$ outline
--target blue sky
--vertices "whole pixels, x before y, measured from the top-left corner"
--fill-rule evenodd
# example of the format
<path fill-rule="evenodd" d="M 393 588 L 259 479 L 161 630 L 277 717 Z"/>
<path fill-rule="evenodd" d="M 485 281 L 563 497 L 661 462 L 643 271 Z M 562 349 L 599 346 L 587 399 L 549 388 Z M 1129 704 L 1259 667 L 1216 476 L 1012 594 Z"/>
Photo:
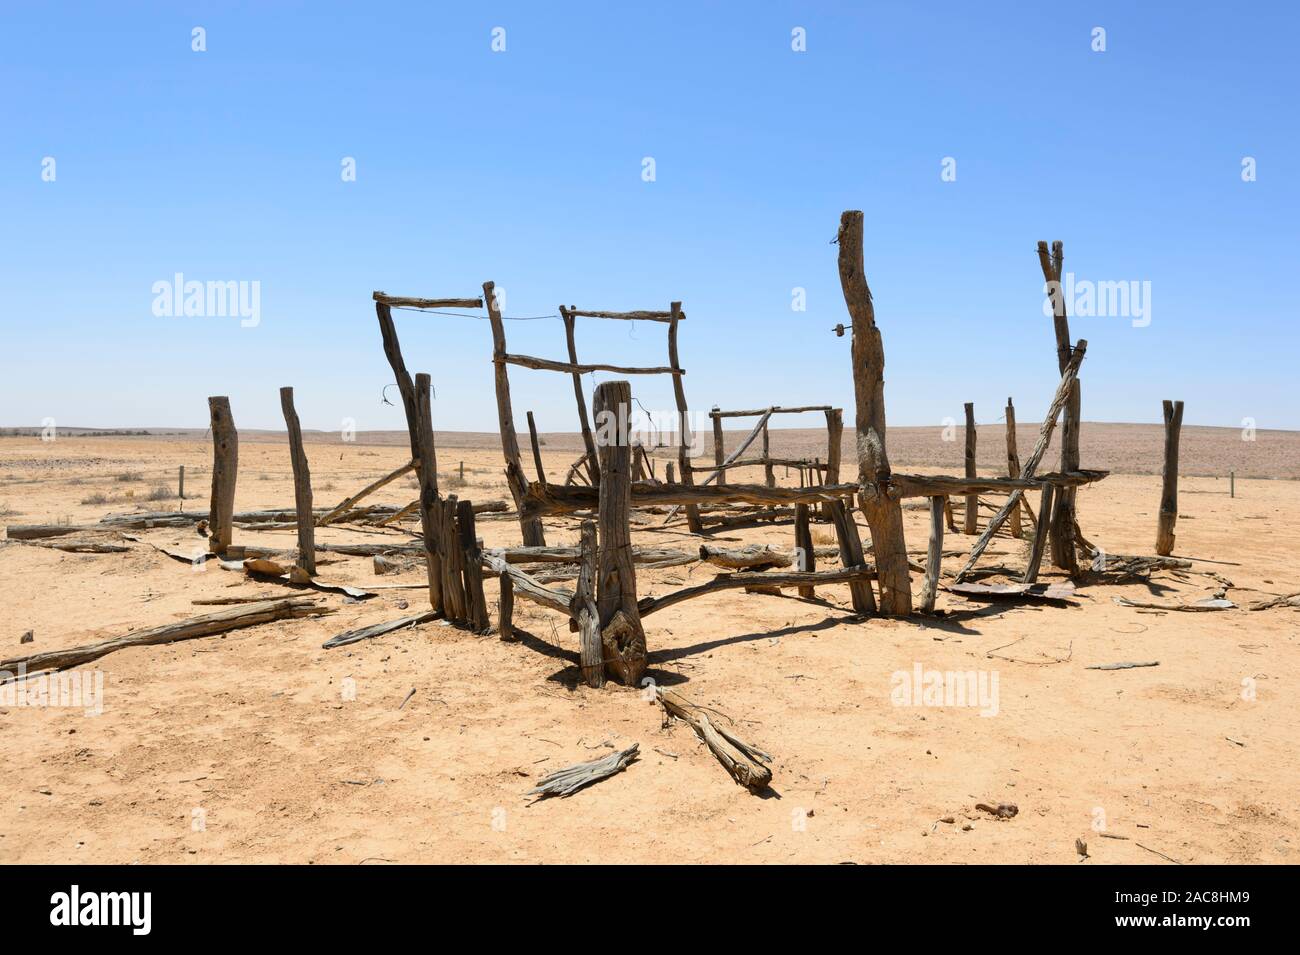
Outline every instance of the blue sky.
<path fill-rule="evenodd" d="M 1013 3 L 5 4 L 0 41 L 0 275 L 4 287 L 0 425 L 206 426 L 206 395 L 229 394 L 240 426 L 283 427 L 276 389 L 293 384 L 304 428 L 404 428 L 400 410 L 379 402 L 388 373 L 369 293 L 468 297 L 490 278 L 505 289 L 507 315 L 553 315 L 560 303 L 607 309 L 659 309 L 680 298 L 688 315 L 680 340 L 691 407 L 824 403 L 853 407 L 848 341 L 829 330 L 846 319 L 832 243 L 842 209 L 866 211 L 866 263 L 887 351 L 886 398 L 891 425 L 936 425 L 974 400 L 978 421 L 996 421 L 1009 394 L 1026 422 L 1042 415 L 1057 380 L 1051 324 L 1044 316 L 1035 240 L 1064 240 L 1067 268 L 1083 280 L 1151 282 L 1149 326 L 1124 317 L 1074 317 L 1071 330 L 1091 343 L 1083 374 L 1084 420 L 1158 422 L 1161 398 L 1185 399 L 1187 424 L 1300 428 L 1294 274 L 1297 207 L 1296 6 L 1281 3 Z M 494 429 L 488 323 L 397 312 L 409 367 L 433 374 L 438 429 Z M 234 317 L 156 317 L 152 285 L 179 273 L 192 280 L 260 282 L 260 325 L 244 329 Z M 666 362 L 663 325 L 586 321 L 577 334 L 583 360 L 650 365 Z M 533 409 L 543 431 L 577 428 L 567 377 L 512 369 L 516 416 Z M 510 351 L 563 358 L 562 325 L 551 320 L 508 324 Z M 650 409 L 673 407 L 667 379 L 634 378 L 633 393 Z M 791 310 L 792 288 L 806 288 L 807 311 Z M 1255 158 L 1257 181 L 1242 182 L 1242 157 Z M 343 157 L 356 159 L 356 182 L 341 181 Z M 193 27 L 206 30 L 206 52 L 191 50 Z M 492 51 L 492 28 L 505 28 L 506 51 Z M 791 50 L 793 28 L 806 30 L 806 52 Z M 945 156 L 956 160 L 956 181 L 940 178 Z M 654 157 L 656 181 L 643 181 L 643 157 Z M 1106 29 L 1106 51 L 1092 50 L 1096 26 Z M 55 158 L 55 181 L 42 180 L 45 157 Z"/>

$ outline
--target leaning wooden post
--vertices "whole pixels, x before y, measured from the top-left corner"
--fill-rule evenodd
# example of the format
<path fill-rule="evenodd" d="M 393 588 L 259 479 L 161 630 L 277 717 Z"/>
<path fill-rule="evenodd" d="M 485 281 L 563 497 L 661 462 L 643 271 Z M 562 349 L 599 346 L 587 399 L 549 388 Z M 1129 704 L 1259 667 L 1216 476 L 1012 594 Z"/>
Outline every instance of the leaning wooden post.
<path fill-rule="evenodd" d="M 1050 258 L 1046 241 L 1037 242 L 1037 250 L 1041 269 L 1053 307 L 1053 320 L 1059 373 L 1064 374 L 1071 357 L 1071 341 L 1062 280 L 1063 258 L 1063 243 L 1058 240 L 1053 243 Z M 1039 513 L 1039 520 L 1050 524 L 1050 538 L 1053 564 L 1073 575 L 1078 572 L 1075 538 L 1076 510 L 1075 505 L 1077 489 L 1063 487 L 1055 497 L 1054 509 L 1050 516 Z M 1081 386 L 1076 377 L 1070 386 L 1062 429 L 1061 471 L 1066 474 L 1075 471 L 1080 467 L 1079 434 L 1081 407 Z"/>
<path fill-rule="evenodd" d="M 678 469 L 681 473 L 681 483 L 690 486 L 694 484 L 692 468 L 689 458 L 689 447 L 692 440 L 688 408 L 684 392 L 683 374 L 675 373 L 671 375 L 679 422 Z M 672 302 L 668 335 L 669 363 L 674 372 L 681 372 L 677 341 L 679 321 L 685 317 L 680 302 Z M 701 533 L 703 529 L 697 505 L 692 504 L 685 507 L 688 529 L 693 533 Z"/>
<path fill-rule="evenodd" d="M 836 500 L 826 503 L 828 515 L 836 529 L 841 567 L 845 569 L 860 567 L 864 565 L 864 553 L 857 525 L 853 516 L 851 500 Z M 877 610 L 874 594 L 868 580 L 856 580 L 849 583 L 851 601 L 855 614 L 875 614 Z"/>
<path fill-rule="evenodd" d="M 930 509 L 930 529 L 925 580 L 920 599 L 920 611 L 928 614 L 933 613 L 941 567 L 945 517 L 944 509 L 946 500 L 945 496 L 934 496 L 929 499 Z"/>
<path fill-rule="evenodd" d="M 811 534 L 810 525 L 809 505 L 800 502 L 796 507 L 795 530 L 795 542 L 798 567 L 800 571 L 811 572 L 815 571 L 815 551 Z M 798 592 L 801 597 L 808 598 L 815 597 L 815 589 L 811 586 L 799 586 Z"/>
<path fill-rule="evenodd" d="M 209 397 L 210 423 L 213 440 L 213 465 L 208 530 L 212 552 L 223 554 L 232 542 L 234 504 L 238 466 L 238 434 L 233 421 L 228 396 Z"/>
<path fill-rule="evenodd" d="M 1005 413 L 1006 429 L 1006 443 L 1008 470 L 1008 477 L 1016 478 L 1020 476 L 1020 464 L 1017 447 L 1016 424 L 1015 411 L 1011 397 L 1008 397 Z M 1009 527 L 1012 537 L 1018 539 L 1022 538 L 1021 519 L 1021 507 L 1018 500 L 1010 512 Z"/>
<path fill-rule="evenodd" d="M 422 537 L 426 551 L 427 576 L 431 609 L 445 612 L 443 579 L 445 575 L 442 557 L 442 515 L 438 496 L 436 453 L 433 434 L 430 397 L 431 381 L 429 374 L 420 374 L 413 380 L 404 362 L 389 304 L 376 301 L 376 310 L 385 355 L 393 372 L 402 400 L 407 423 L 412 465 L 417 467 L 420 490 L 420 506 Z"/>
<path fill-rule="evenodd" d="M 295 489 L 298 547 L 298 566 L 311 575 L 316 574 L 314 539 L 314 520 L 311 482 L 309 466 L 303 445 L 300 422 L 294 406 L 292 387 L 281 387 L 280 392 L 281 404 L 287 427 Z"/>
<path fill-rule="evenodd" d="M 514 425 L 506 360 L 506 344 L 503 321 L 494 293 L 494 282 L 483 283 L 484 299 L 492 329 L 494 351 L 493 356 L 495 387 L 503 454 L 505 461 L 507 482 L 520 518 L 524 546 L 545 546 L 545 540 L 540 518 L 524 516 L 522 505 L 528 484 L 522 469 L 517 434 Z"/>
<path fill-rule="evenodd" d="M 1048 522 L 1045 516 L 1051 513 L 1054 495 L 1054 486 L 1050 483 L 1044 482 L 1042 489 L 1039 516 L 1034 535 L 1028 565 L 1022 583 L 1034 583 L 1037 577 L 1046 546 L 1047 538 L 1050 532 Z"/>
<path fill-rule="evenodd" d="M 714 460 L 715 467 L 721 467 L 724 462 L 724 437 L 721 417 L 715 413 L 721 410 L 715 405 L 713 409 L 714 414 L 712 418 Z M 725 471 L 718 473 L 717 484 L 721 486 L 727 484 Z"/>
<path fill-rule="evenodd" d="M 545 486 L 547 482 L 540 452 L 540 441 L 532 410 L 526 413 L 528 423 L 532 453 L 538 482 Z"/>
<path fill-rule="evenodd" d="M 977 437 L 973 403 L 965 403 L 965 444 L 964 461 L 966 478 L 973 480 L 977 478 L 976 457 L 976 445 Z M 978 494 L 967 494 L 965 500 L 964 534 L 973 536 L 978 533 Z"/>
<path fill-rule="evenodd" d="M 599 556 L 596 525 L 591 521 L 584 521 L 581 527 L 580 550 L 580 567 L 574 600 L 580 645 L 580 667 L 584 681 L 591 687 L 598 688 L 604 685 L 605 677 L 599 612 L 595 597 Z"/>
<path fill-rule="evenodd" d="M 581 372 L 574 371 L 571 376 L 578 409 L 581 431 L 587 454 L 586 463 L 589 481 L 592 486 L 599 486 L 599 468 L 595 442 L 591 430 L 588 414 L 587 404 L 584 393 Z M 578 365 L 575 334 L 575 316 L 571 314 L 571 309 L 560 305 L 560 311 L 565 328 L 567 347 L 570 364 Z"/>
<path fill-rule="evenodd" d="M 884 354 L 881 334 L 876 324 L 871 294 L 865 275 L 863 259 L 863 212 L 847 211 L 842 214 L 838 237 L 838 265 L 841 285 L 853 326 L 852 347 L 858 456 L 862 509 L 871 529 L 880 589 L 880 611 L 887 614 L 908 614 L 911 610 L 910 576 L 899 495 L 891 489 L 892 472 L 886 450 L 886 426 L 883 387 Z"/>
<path fill-rule="evenodd" d="M 1164 460 L 1162 491 L 1158 521 L 1156 553 L 1162 556 L 1172 555 L 1175 542 L 1175 528 L 1178 506 L 1177 501 L 1180 430 L 1183 416 L 1183 402 L 1166 400 L 1162 403 L 1165 429 Z"/>
<path fill-rule="evenodd" d="M 431 609 L 435 611 L 445 610 L 443 598 L 443 581 L 445 574 L 443 563 L 444 546 L 441 531 L 443 520 L 437 482 L 437 466 L 432 424 L 431 403 L 431 376 L 420 372 L 415 378 L 414 389 L 416 419 L 410 429 L 416 445 L 414 452 L 419 463 L 417 470 L 422 539 L 426 550 L 426 573 Z"/>
<path fill-rule="evenodd" d="M 603 654 L 609 672 L 628 686 L 637 686 L 646 667 L 646 642 L 638 608 L 630 526 L 631 487 L 630 476 L 630 448 L 627 431 L 631 402 L 630 383 L 617 379 L 600 384 L 595 391 L 594 408 L 600 459 L 601 480 L 598 502 L 600 556 L 597 589 L 597 604 Z"/>

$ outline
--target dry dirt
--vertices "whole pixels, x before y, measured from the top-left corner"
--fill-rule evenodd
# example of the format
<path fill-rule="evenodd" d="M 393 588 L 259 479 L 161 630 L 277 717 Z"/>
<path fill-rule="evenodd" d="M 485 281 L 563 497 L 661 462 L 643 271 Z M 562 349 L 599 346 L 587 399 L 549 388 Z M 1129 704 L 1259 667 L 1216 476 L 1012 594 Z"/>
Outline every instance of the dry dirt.
<path fill-rule="evenodd" d="M 852 619 L 845 586 L 823 587 L 817 600 L 726 592 L 678 605 L 647 619 L 651 677 L 735 719 L 739 733 L 775 755 L 773 790 L 758 797 L 735 785 L 685 725 L 663 726 L 660 711 L 637 690 L 576 684 L 576 641 L 556 614 L 517 602 L 516 621 L 528 635 L 514 644 L 435 624 L 326 652 L 320 643 L 339 631 L 412 613 L 425 605 L 421 589 L 383 590 L 367 602 L 321 597 L 337 613 L 170 645 L 124 650 L 97 661 L 105 679 L 102 715 L 76 708 L 0 705 L 0 750 L 12 780 L 0 797 L 0 862 L 359 862 L 1021 862 L 1075 864 L 1075 838 L 1086 840 L 1091 864 L 1124 863 L 1296 862 L 1300 820 L 1294 741 L 1300 729 L 1292 671 L 1300 670 L 1299 611 L 1148 612 L 1114 605 L 1112 596 L 1171 603 L 1206 596 L 1216 586 L 1209 576 L 1164 574 L 1120 585 L 1085 577 L 1073 607 L 975 604 L 941 592 L 942 620 Z M 287 592 L 211 565 L 199 573 L 141 543 L 126 554 L 79 555 L 13 542 L 0 544 L 0 658 L 82 644 L 208 611 L 195 598 Z M 1176 553 L 1230 579 L 1237 604 L 1300 591 L 1294 556 L 1300 529 L 1300 483 L 1244 477 L 1245 472 L 1295 477 L 1297 435 L 1263 431 L 1251 447 L 1234 430 L 1202 441 L 1185 429 L 1183 472 L 1222 475 L 1236 466 L 1236 498 L 1223 477 L 1183 477 Z M 0 523 L 92 522 L 111 511 L 177 509 L 178 500 L 144 500 L 187 465 L 187 509 L 205 509 L 211 449 L 198 433 L 167 438 L 0 438 Z M 1087 536 L 1113 553 L 1152 553 L 1160 478 L 1127 472 L 1080 491 L 1080 521 Z M 314 439 L 308 444 L 318 504 L 332 504 L 405 460 L 401 445 Z M 923 669 L 998 673 L 997 715 L 969 707 L 895 706 L 893 675 Z M 250 435 L 242 444 L 237 508 L 290 507 L 294 497 L 283 439 Z M 1133 472 L 1159 471 L 1159 427 L 1084 425 L 1084 464 Z M 523 794 L 544 773 L 639 741 L 642 756 L 623 773 L 566 799 L 534 802 Z M 494 441 L 440 435 L 444 473 L 465 461 L 466 485 L 450 489 L 477 502 L 507 497 Z M 933 429 L 901 429 L 892 446 L 896 465 L 959 474 L 961 442 L 938 444 Z M 420 572 L 376 579 L 366 557 L 321 560 L 320 578 L 359 585 L 420 581 Z M 695 565 L 639 574 L 642 597 L 706 578 L 712 569 Z M 637 527 L 637 543 L 692 548 L 699 541 L 656 517 Z M 543 455 L 551 480 L 563 479 L 577 438 L 551 436 Z M 794 543 L 790 525 L 719 531 L 721 540 Z M 1002 428 L 981 428 L 982 474 L 1002 473 Z M 998 538 L 983 565 L 1023 568 L 1025 544 Z M 519 543 L 517 523 L 483 520 L 479 531 L 490 546 Z M 817 448 L 816 432 L 774 433 L 773 453 Z M 147 541 L 193 549 L 201 540 L 192 530 L 142 531 Z M 236 531 L 236 542 L 292 547 L 292 531 Z M 905 511 L 910 546 L 925 548 L 924 511 Z M 377 532 L 331 527 L 320 540 L 382 541 Z M 973 807 L 978 803 L 1016 803 L 1015 818 L 1000 822 Z M 575 543 L 574 525 L 548 521 L 548 542 Z M 1108 671 L 1085 668 L 1120 661 L 1160 661 L 1157 667 Z M 406 480 L 378 495 L 392 504 L 414 497 Z M 946 547 L 964 552 L 971 539 L 949 534 Z M 1021 455 L 1031 447 L 1033 428 L 1021 429 Z M 832 542 L 828 526 L 816 525 L 817 543 Z"/>

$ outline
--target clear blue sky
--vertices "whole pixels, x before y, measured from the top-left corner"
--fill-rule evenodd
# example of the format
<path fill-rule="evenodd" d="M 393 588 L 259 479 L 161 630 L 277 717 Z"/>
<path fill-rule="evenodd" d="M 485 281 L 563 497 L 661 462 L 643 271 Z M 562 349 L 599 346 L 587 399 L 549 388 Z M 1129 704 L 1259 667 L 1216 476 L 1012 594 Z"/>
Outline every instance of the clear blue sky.
<path fill-rule="evenodd" d="M 1026 422 L 1042 414 L 1057 378 L 1034 241 L 1063 239 L 1067 265 L 1080 279 L 1151 282 L 1151 325 L 1136 329 L 1129 318 L 1074 318 L 1073 333 L 1091 341 L 1083 375 L 1085 420 L 1159 421 L 1161 398 L 1184 398 L 1187 423 L 1300 429 L 1296 364 L 1297 5 L 1289 3 L 1187 3 L 349 4 L 252 2 L 235 4 L 5 4 L 0 39 L 0 282 L 3 288 L 0 425 L 206 426 L 206 395 L 229 394 L 240 426 L 283 427 L 276 388 L 294 385 L 304 428 L 404 428 L 401 411 L 378 400 L 389 375 L 369 293 L 472 296 L 487 278 L 506 288 L 508 315 L 552 315 L 561 302 L 606 309 L 685 307 L 681 352 L 692 407 L 832 403 L 853 409 L 848 343 L 829 329 L 846 318 L 831 244 L 842 209 L 866 211 L 866 263 L 886 347 L 889 423 L 936 426 L 974 400 L 979 421 L 996 421 L 1009 394 Z M 409 367 L 434 375 L 438 429 L 494 429 L 488 323 L 398 312 Z M 261 325 L 243 329 L 235 318 L 155 317 L 152 284 L 181 272 L 189 279 L 261 282 Z M 665 363 L 664 325 L 584 321 L 578 331 L 582 358 L 632 364 Z M 571 388 L 565 376 L 512 369 L 516 416 L 532 408 L 543 431 L 576 429 Z M 563 358 L 558 320 L 509 324 L 510 350 Z M 651 409 L 673 407 L 667 380 L 634 378 L 634 393 Z M 1257 159 L 1257 182 L 1241 181 L 1244 156 Z M 807 289 L 807 312 L 791 310 L 792 288 Z M 957 181 L 941 181 L 943 157 L 957 159 Z M 356 158 L 357 181 L 341 181 L 342 158 Z M 807 52 L 791 50 L 793 28 L 806 29 Z M 206 29 L 206 52 L 191 50 L 193 27 Z M 505 28 L 506 52 L 492 52 L 492 28 Z M 1106 28 L 1106 52 L 1093 52 L 1093 27 Z M 656 182 L 641 179 L 645 156 L 656 159 Z M 42 181 L 43 158 L 56 159 L 56 181 Z"/>

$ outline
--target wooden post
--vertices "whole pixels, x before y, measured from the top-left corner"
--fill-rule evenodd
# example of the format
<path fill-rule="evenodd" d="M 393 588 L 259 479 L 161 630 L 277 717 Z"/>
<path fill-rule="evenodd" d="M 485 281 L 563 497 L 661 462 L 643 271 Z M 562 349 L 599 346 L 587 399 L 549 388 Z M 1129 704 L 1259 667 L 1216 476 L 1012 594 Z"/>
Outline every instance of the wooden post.
<path fill-rule="evenodd" d="M 223 554 L 232 542 L 234 503 L 238 466 L 238 434 L 233 421 L 228 396 L 209 397 L 210 423 L 213 441 L 213 465 L 208 530 L 212 552 Z"/>
<path fill-rule="evenodd" d="M 586 401 L 580 372 L 574 371 L 571 376 L 577 404 L 582 435 L 587 454 L 586 458 L 589 481 L 592 486 L 599 486 L 599 466 L 595 442 L 591 430 Z M 575 335 L 575 318 L 567 308 L 559 306 L 565 328 L 569 362 L 574 365 L 578 364 Z"/>
<path fill-rule="evenodd" d="M 457 524 L 463 565 L 462 569 L 466 599 L 466 619 L 472 629 L 480 633 L 486 633 L 490 626 L 483 584 L 481 561 L 481 553 L 476 536 L 473 503 L 467 500 L 460 500 L 457 505 Z"/>
<path fill-rule="evenodd" d="M 292 387 L 281 387 L 280 392 L 281 405 L 286 422 L 294 480 L 298 546 L 298 566 L 311 575 L 315 575 L 314 520 L 310 471 L 303 444 L 299 419 L 294 406 Z"/>
<path fill-rule="evenodd" d="M 601 478 L 598 502 L 600 556 L 598 572 L 597 605 L 603 655 L 608 671 L 630 687 L 638 685 L 646 665 L 646 642 L 637 605 L 636 581 L 631 542 L 630 521 L 631 486 L 630 479 L 630 447 L 628 442 L 627 425 L 631 404 L 630 384 L 623 379 L 601 383 L 595 391 L 594 408 L 597 431 L 610 437 L 599 446 Z M 608 421 L 614 424 L 613 429 L 605 426 Z"/>
<path fill-rule="evenodd" d="M 828 514 L 836 529 L 841 566 L 846 569 L 860 567 L 864 564 L 864 555 L 860 537 L 852 512 L 852 502 L 836 500 L 825 504 Z M 849 583 L 852 606 L 856 614 L 874 614 L 877 610 L 874 594 L 868 581 L 860 580 Z"/>
<path fill-rule="evenodd" d="M 1023 579 L 1023 583 L 1032 583 L 1036 580 L 1044 553 L 1047 538 L 1050 532 L 1048 522 L 1045 515 L 1050 514 L 1053 502 L 1054 492 L 1054 486 L 1048 482 L 1043 484 L 1039 513 L 1032 544 L 1029 562 Z"/>
<path fill-rule="evenodd" d="M 462 483 L 464 482 L 464 462 L 463 460 L 459 462 L 459 478 Z"/>
<path fill-rule="evenodd" d="M 682 483 L 689 486 L 694 484 L 692 469 L 689 458 L 690 428 L 688 407 L 686 401 L 682 374 L 672 374 L 672 382 L 679 421 L 678 464 Z M 679 359 L 677 338 L 679 323 L 684 316 L 680 302 L 672 302 L 668 336 L 669 365 L 675 371 L 680 371 L 681 367 Z M 686 505 L 687 524 L 691 533 L 701 533 L 703 529 L 697 505 Z"/>
<path fill-rule="evenodd" d="M 800 503 L 796 505 L 795 532 L 795 545 L 798 558 L 798 570 L 810 572 L 815 571 L 815 554 L 809 520 L 809 508 L 807 504 Z M 815 589 L 811 586 L 800 586 L 797 591 L 801 597 L 810 598 L 815 597 Z"/>
<path fill-rule="evenodd" d="M 825 412 L 828 436 L 828 455 L 823 478 L 821 482 L 827 485 L 838 484 L 840 479 L 843 425 L 843 416 L 842 409 L 834 408 Z M 822 514 L 824 518 L 833 519 L 829 508 L 823 505 Z"/>
<path fill-rule="evenodd" d="M 443 517 L 437 483 L 437 467 L 431 415 L 431 377 L 424 373 L 418 373 L 413 384 L 415 419 L 408 426 L 414 441 L 414 460 L 420 462 L 417 471 L 422 538 L 426 552 L 426 575 L 431 609 L 438 612 L 445 609 L 443 600 L 445 569 L 443 565 L 444 543 L 442 539 Z"/>
<path fill-rule="evenodd" d="M 455 494 L 434 502 L 441 514 L 439 548 L 442 560 L 442 573 L 441 578 L 444 615 L 450 621 L 461 623 L 467 621 L 468 601 L 464 586 L 463 570 L 464 556 L 458 530 L 458 501 Z"/>
<path fill-rule="evenodd" d="M 964 461 L 966 478 L 971 479 L 977 478 L 976 457 L 976 443 L 977 437 L 973 403 L 964 403 L 965 417 L 965 454 Z M 972 536 L 978 534 L 978 494 L 967 494 L 965 500 L 964 533 Z"/>
<path fill-rule="evenodd" d="M 1020 465 L 1017 446 L 1016 425 L 1015 411 L 1011 397 L 1008 397 L 1005 413 L 1006 427 L 1006 446 L 1009 477 L 1016 478 L 1020 476 Z M 1018 539 L 1022 538 L 1021 519 L 1021 507 L 1018 500 L 1013 507 L 1009 517 L 1009 526 L 1012 537 Z"/>
<path fill-rule="evenodd" d="M 941 567 L 945 517 L 944 510 L 946 498 L 942 496 L 930 497 L 930 529 L 925 580 L 920 599 L 920 609 L 922 613 L 933 613 Z"/>
<path fill-rule="evenodd" d="M 1175 528 L 1178 506 L 1177 500 L 1180 432 L 1183 415 L 1183 402 L 1165 400 L 1163 404 L 1163 411 L 1165 430 L 1164 461 L 1162 491 L 1158 520 L 1156 554 L 1163 556 L 1171 556 L 1175 543 Z"/>
<path fill-rule="evenodd" d="M 595 597 L 595 589 L 599 557 L 596 524 L 591 521 L 584 521 L 581 526 L 580 551 L 580 566 L 574 601 L 580 644 L 580 664 L 582 676 L 587 685 L 598 688 L 604 685 L 605 679 L 599 612 Z"/>
<path fill-rule="evenodd" d="M 712 421 L 715 467 L 720 467 L 724 461 L 724 437 L 721 416 L 714 416 Z M 727 484 L 725 471 L 718 474 L 717 483 L 720 486 Z M 715 405 L 713 411 L 721 410 Z"/>
<path fill-rule="evenodd" d="M 513 584 L 508 572 L 502 572 L 498 575 L 500 587 L 499 616 L 498 630 L 499 638 L 504 641 L 511 641 L 515 640 L 513 628 Z"/>
<path fill-rule="evenodd" d="M 1062 281 L 1063 243 L 1058 240 L 1053 243 L 1050 258 L 1046 241 L 1037 242 L 1037 250 L 1042 274 L 1051 291 L 1054 329 L 1059 372 L 1064 374 L 1072 353 L 1069 327 Z M 1075 546 L 1076 488 L 1062 488 L 1060 493 L 1055 495 L 1054 511 L 1049 515 L 1039 514 L 1039 521 L 1051 525 L 1052 563 L 1073 575 L 1078 573 L 1077 555 Z M 1077 378 L 1071 383 L 1062 428 L 1061 471 L 1067 473 L 1079 469 L 1079 432 L 1081 408 L 1081 387 Z"/>
<path fill-rule="evenodd" d="M 421 531 L 427 554 L 427 577 L 431 609 L 445 611 L 443 596 L 446 573 L 442 556 L 443 537 L 442 528 L 443 517 L 438 493 L 436 451 L 433 435 L 431 409 L 431 380 L 428 374 L 418 374 L 414 382 L 405 365 L 389 304 L 376 301 L 376 309 L 385 355 L 394 374 L 402 400 L 408 427 L 408 436 L 412 463 L 417 465 L 420 494 Z"/>
<path fill-rule="evenodd" d="M 522 504 L 527 485 L 520 461 L 520 453 L 513 418 L 506 360 L 506 344 L 503 321 L 494 294 L 494 282 L 489 281 L 483 284 L 484 297 L 492 330 L 494 350 L 493 356 L 495 387 L 502 447 L 506 468 L 506 477 L 516 508 L 519 513 L 524 546 L 545 546 L 544 533 L 540 519 L 522 516 Z"/>
<path fill-rule="evenodd" d="M 671 485 L 675 483 L 675 469 L 674 464 L 671 460 L 666 463 L 666 483 Z"/>
<path fill-rule="evenodd" d="M 532 410 L 526 412 L 528 423 L 532 453 L 538 482 L 545 486 L 547 482 L 541 456 L 539 439 Z"/>
<path fill-rule="evenodd" d="M 184 483 L 185 469 L 184 465 L 180 465 L 178 475 L 178 497 L 183 501 L 185 496 L 184 489 Z"/>
<path fill-rule="evenodd" d="M 776 481 L 774 473 L 774 468 L 770 461 L 770 443 L 768 422 L 764 422 L 762 430 L 762 449 L 761 456 L 764 461 L 764 475 L 765 485 L 769 487 L 776 487 Z"/>
<path fill-rule="evenodd" d="M 1230 498 L 1235 498 L 1235 471 L 1230 471 Z"/>
<path fill-rule="evenodd" d="M 853 327 L 852 346 L 857 438 L 862 509 L 871 529 L 880 589 L 879 607 L 882 613 L 903 615 L 911 612 L 910 576 L 904 535 L 900 497 L 888 493 L 892 473 L 886 450 L 886 426 L 883 387 L 884 356 L 882 338 L 875 321 L 874 309 L 863 263 L 863 214 L 859 211 L 847 211 L 842 214 L 838 238 L 838 263 L 841 285 Z"/>

